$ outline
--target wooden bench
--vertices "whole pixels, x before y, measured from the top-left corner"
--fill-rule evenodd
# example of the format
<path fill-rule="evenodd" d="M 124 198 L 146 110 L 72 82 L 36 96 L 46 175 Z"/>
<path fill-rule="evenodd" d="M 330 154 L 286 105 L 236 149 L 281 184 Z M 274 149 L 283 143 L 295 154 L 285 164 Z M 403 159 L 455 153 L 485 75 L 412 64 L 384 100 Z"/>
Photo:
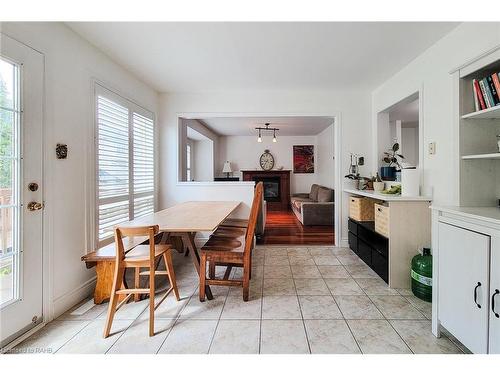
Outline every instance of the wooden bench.
<path fill-rule="evenodd" d="M 97 280 L 94 295 L 94 304 L 100 304 L 110 298 L 113 279 L 115 266 L 115 258 L 116 254 L 115 243 L 113 242 L 99 249 L 89 253 L 82 257 L 81 260 L 85 262 L 88 269 L 96 267 Z M 125 252 L 132 250 L 136 246 L 148 242 L 148 237 L 144 236 L 145 237 L 125 237 L 123 240 Z"/>
<path fill-rule="evenodd" d="M 81 257 L 81 260 L 85 262 L 88 269 L 96 267 L 96 273 L 97 279 L 94 294 L 94 303 L 99 305 L 110 298 L 115 266 L 115 258 L 116 252 L 115 243 L 113 242 L 97 250 L 91 252 Z M 148 243 L 148 236 L 142 237 L 127 237 L 123 238 L 124 249 L 126 253 L 139 245 Z M 183 248 L 182 241 L 177 237 L 168 236 L 168 240 L 175 249 L 179 252 L 183 252 Z M 162 234 L 157 236 L 158 241 L 162 240 Z M 123 299 L 125 297 L 121 296 L 119 297 Z M 126 286 L 124 281 L 123 286 Z"/>

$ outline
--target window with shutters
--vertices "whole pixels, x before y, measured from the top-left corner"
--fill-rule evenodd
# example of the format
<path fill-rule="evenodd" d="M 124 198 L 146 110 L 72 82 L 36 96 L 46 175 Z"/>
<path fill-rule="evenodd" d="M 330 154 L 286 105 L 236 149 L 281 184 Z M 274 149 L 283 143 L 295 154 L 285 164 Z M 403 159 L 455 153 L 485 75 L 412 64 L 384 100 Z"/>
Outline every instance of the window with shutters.
<path fill-rule="evenodd" d="M 126 221 L 154 212 L 155 177 L 154 172 L 154 122 L 152 113 L 114 93 L 96 84 L 96 198 L 97 202 L 96 223 L 96 240 L 99 247 L 112 241 L 114 227 Z"/>

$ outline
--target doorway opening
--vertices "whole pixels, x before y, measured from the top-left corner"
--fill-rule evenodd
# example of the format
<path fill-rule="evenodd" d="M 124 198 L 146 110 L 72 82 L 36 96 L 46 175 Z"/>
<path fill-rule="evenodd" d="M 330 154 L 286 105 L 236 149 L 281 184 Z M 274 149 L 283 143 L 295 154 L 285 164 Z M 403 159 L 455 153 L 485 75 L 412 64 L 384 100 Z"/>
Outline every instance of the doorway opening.
<path fill-rule="evenodd" d="M 196 158 L 192 167 L 196 171 L 201 168 L 196 160 L 212 161 L 204 167 L 212 172 L 202 179 L 191 179 L 189 183 L 199 182 L 201 187 L 213 182 L 230 184 L 263 181 L 265 189 L 263 231 L 257 235 L 258 243 L 277 245 L 334 245 L 336 241 L 335 232 L 339 225 L 335 199 L 337 195 L 336 189 L 336 143 L 335 116 L 267 115 L 238 115 L 230 114 L 210 115 L 184 114 L 179 116 L 179 182 L 188 181 L 183 174 L 186 163 L 183 150 L 189 139 L 187 129 L 192 128 L 210 137 L 213 142 L 213 148 L 204 150 L 205 154 Z M 266 126 L 275 129 L 268 133 L 260 130 Z M 318 190 L 322 191 L 318 199 Z"/>
<path fill-rule="evenodd" d="M 421 111 L 421 92 L 417 91 L 385 109 L 377 113 L 377 124 L 376 135 L 377 133 L 376 153 L 375 157 L 378 162 L 378 170 L 387 165 L 383 160 L 383 153 L 392 149 L 394 144 L 398 143 L 399 147 L 397 153 L 403 157 L 398 157 L 398 164 L 396 168 L 396 174 L 395 178 L 400 182 L 400 177 L 399 173 L 402 168 L 418 169 L 419 173 L 418 182 L 420 186 L 418 191 L 422 185 L 422 175 L 421 171 L 423 160 L 423 152 L 422 148 L 423 142 Z"/>

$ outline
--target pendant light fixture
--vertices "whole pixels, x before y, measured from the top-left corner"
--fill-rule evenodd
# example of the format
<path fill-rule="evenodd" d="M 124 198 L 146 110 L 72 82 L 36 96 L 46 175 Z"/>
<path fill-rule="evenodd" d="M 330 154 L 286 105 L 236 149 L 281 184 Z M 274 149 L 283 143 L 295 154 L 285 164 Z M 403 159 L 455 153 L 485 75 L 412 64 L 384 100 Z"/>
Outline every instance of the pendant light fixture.
<path fill-rule="evenodd" d="M 257 127 L 254 129 L 258 130 L 258 135 L 257 142 L 261 143 L 262 141 L 262 133 L 260 132 L 267 131 L 273 131 L 273 138 L 272 142 L 275 143 L 277 142 L 276 132 L 280 130 L 277 128 L 270 128 L 270 123 L 265 123 L 265 127 Z"/>

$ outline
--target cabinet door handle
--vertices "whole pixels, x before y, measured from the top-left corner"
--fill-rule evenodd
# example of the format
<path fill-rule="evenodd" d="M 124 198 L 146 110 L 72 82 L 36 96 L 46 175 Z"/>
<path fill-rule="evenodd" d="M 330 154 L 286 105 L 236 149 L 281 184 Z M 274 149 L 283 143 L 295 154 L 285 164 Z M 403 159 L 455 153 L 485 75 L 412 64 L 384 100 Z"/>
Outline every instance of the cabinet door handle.
<path fill-rule="evenodd" d="M 499 289 L 495 289 L 495 291 L 492 296 L 491 300 L 492 312 L 494 313 L 495 317 L 500 318 L 500 314 L 496 312 L 495 311 L 495 296 L 499 294 L 500 294 L 500 290 Z"/>
<path fill-rule="evenodd" d="M 474 303 L 478 306 L 476 307 L 481 308 L 481 306 L 478 302 L 477 304 L 477 290 L 482 284 L 479 282 L 478 282 L 474 289 Z"/>

